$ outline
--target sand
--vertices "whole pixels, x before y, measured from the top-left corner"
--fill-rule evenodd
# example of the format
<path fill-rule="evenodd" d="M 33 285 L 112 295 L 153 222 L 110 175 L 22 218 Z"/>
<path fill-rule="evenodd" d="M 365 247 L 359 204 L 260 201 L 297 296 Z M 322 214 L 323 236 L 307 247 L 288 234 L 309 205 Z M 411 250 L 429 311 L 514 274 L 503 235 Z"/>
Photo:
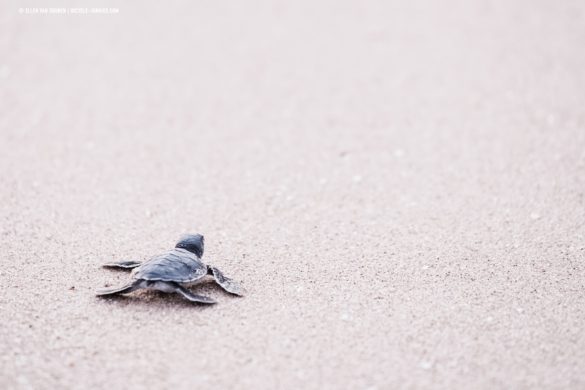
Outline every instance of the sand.
<path fill-rule="evenodd" d="M 85 5 L 118 7 L 119 14 L 50 15 L 18 13 L 18 7 L 72 7 L 79 3 L 2 2 L 0 11 L 0 387 L 4 389 L 172 388 L 281 389 L 576 389 L 585 387 L 585 8 L 581 1 L 526 1 L 480 1 L 254 2 L 99 2 Z M 99 268 L 101 263 L 122 259 L 144 259 L 171 247 L 183 232 L 201 232 L 207 237 L 205 259 L 244 284 L 249 295 L 238 300 L 208 282 L 195 290 L 218 299 L 214 307 L 193 306 L 178 296 L 141 292 L 119 299 L 94 298 L 96 288 L 124 283 L 128 275 Z"/>

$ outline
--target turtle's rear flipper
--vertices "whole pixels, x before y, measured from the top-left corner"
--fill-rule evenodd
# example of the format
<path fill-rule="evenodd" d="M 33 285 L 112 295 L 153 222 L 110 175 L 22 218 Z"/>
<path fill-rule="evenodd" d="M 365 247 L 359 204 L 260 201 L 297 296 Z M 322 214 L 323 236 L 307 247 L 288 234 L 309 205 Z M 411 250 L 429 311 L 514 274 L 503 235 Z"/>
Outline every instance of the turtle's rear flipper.
<path fill-rule="evenodd" d="M 141 265 L 142 263 L 138 261 L 134 261 L 130 260 L 131 261 L 123 261 L 113 262 L 107 263 L 102 265 L 102 267 L 107 268 L 115 268 L 128 269 L 132 269 L 137 267 Z"/>
<path fill-rule="evenodd" d="M 100 289 L 96 291 L 96 295 L 99 296 L 103 296 L 119 294 L 126 294 L 141 288 L 139 280 L 130 284 L 121 287 L 109 288 Z"/>
<path fill-rule="evenodd" d="M 213 299 L 205 296 L 198 295 L 193 293 L 187 289 L 175 283 L 167 283 L 174 288 L 175 292 L 181 295 L 185 298 L 192 302 L 202 303 L 209 304 L 214 304 L 217 302 Z"/>
<path fill-rule="evenodd" d="M 208 265 L 208 273 L 212 275 L 217 283 L 226 291 L 234 295 L 243 296 L 245 291 L 240 285 L 240 284 L 233 280 L 227 277 L 220 271 L 216 268 Z"/>

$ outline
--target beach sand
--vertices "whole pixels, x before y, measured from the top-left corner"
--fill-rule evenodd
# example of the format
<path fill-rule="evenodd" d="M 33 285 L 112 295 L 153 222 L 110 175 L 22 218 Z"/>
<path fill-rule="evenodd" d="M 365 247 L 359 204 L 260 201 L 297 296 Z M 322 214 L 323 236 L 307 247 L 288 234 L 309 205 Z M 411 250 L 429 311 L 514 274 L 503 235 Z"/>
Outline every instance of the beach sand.
<path fill-rule="evenodd" d="M 0 387 L 4 389 L 172 388 L 287 389 L 569 389 L 585 388 L 585 5 L 578 1 L 521 1 L 508 2 L 474 1 L 409 2 L 405 1 L 193 2 L 101 2 L 90 6 L 118 7 L 119 13 L 63 15 L 19 12 L 19 7 L 41 7 L 31 2 L 3 2 L 0 11 Z M 196 306 L 174 295 L 140 292 L 113 300 L 94 297 L 96 288 L 124 283 L 129 275 L 99 268 L 105 262 L 124 259 L 145 259 L 167 249 L 185 232 L 200 232 L 206 236 L 205 260 L 244 284 L 249 295 L 236 299 L 208 282 L 193 290 L 218 299 L 215 306 Z M 79 7 L 77 1 L 45 6 Z"/>

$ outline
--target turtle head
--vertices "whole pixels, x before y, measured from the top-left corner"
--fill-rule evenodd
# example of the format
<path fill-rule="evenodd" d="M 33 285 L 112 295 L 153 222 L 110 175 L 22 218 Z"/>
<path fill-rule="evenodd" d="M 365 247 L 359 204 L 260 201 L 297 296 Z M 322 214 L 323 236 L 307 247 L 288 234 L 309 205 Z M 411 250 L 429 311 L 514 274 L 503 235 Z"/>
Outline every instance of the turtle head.
<path fill-rule="evenodd" d="M 203 254 L 204 250 L 204 237 L 199 234 L 186 234 L 188 235 L 183 235 L 177 243 L 175 248 L 181 248 L 193 253 L 199 258 L 201 258 Z"/>

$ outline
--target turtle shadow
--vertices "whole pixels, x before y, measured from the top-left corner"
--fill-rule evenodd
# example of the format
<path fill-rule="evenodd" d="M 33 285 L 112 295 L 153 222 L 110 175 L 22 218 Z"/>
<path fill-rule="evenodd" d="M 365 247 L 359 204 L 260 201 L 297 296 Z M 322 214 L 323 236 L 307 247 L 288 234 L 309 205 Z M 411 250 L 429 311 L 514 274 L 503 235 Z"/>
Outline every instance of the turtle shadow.
<path fill-rule="evenodd" d="M 138 291 L 128 295 L 114 295 L 106 297 L 96 297 L 97 300 L 109 305 L 113 305 L 117 307 L 143 307 L 161 309 L 182 308 L 200 311 L 216 305 L 193 302 L 189 301 L 177 294 L 160 292 L 161 291 Z"/>
<path fill-rule="evenodd" d="M 103 297 L 96 297 L 96 299 L 105 303 L 122 307 L 122 303 L 124 307 L 137 305 L 151 308 L 156 307 L 160 309 L 176 308 L 180 307 L 185 308 L 201 310 L 216 306 L 219 302 L 214 304 L 210 304 L 191 302 L 177 294 L 158 291 L 141 290 L 133 292 L 127 295 L 120 294 Z M 223 295 L 232 298 L 241 298 L 240 296 L 234 295 L 229 293 L 219 286 L 212 278 L 201 281 L 192 286 L 186 287 L 192 292 L 214 298 L 219 295 Z"/>

